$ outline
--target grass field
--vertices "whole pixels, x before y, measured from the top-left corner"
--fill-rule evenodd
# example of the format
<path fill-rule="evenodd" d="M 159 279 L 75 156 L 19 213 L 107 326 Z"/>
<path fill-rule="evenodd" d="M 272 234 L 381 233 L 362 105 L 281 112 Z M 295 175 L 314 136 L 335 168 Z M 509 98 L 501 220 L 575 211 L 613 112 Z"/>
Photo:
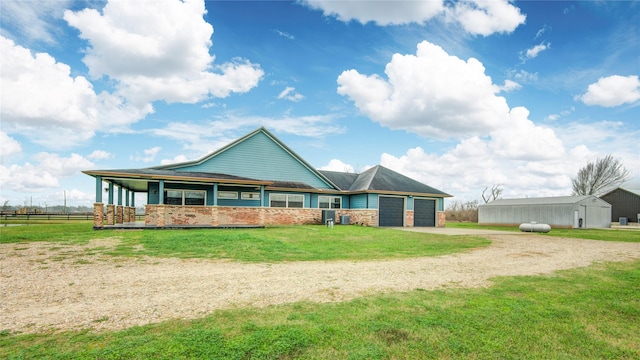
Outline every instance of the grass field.
<path fill-rule="evenodd" d="M 493 286 L 483 289 L 415 290 L 411 292 L 364 296 L 348 302 L 321 304 L 303 302 L 260 309 L 238 309 L 218 311 L 198 320 L 176 320 L 119 331 L 93 332 L 85 331 L 23 335 L 0 330 L 0 359 L 294 359 L 456 359 L 639 359 L 640 352 L 640 261 L 623 263 L 594 264 L 590 267 L 559 272 L 549 276 L 512 277 L 495 279 Z M 489 241 L 474 237 L 449 237 L 372 228 L 337 227 L 332 230 L 321 227 L 294 227 L 235 230 L 92 231 L 90 223 L 70 224 L 0 227 L 0 243 L 14 243 L 34 241 L 54 241 L 64 243 L 83 244 L 100 237 L 118 237 L 122 242 L 115 255 L 138 256 L 133 247 L 142 243 L 146 255 L 234 259 L 238 261 L 265 262 L 330 259 L 371 259 L 437 255 L 486 245 Z M 608 235 L 605 240 L 638 241 L 622 231 L 604 230 Z M 577 230 L 573 233 L 589 238 L 600 236 L 598 231 Z"/>
<path fill-rule="evenodd" d="M 606 229 L 553 229 L 548 233 L 537 233 L 540 235 L 554 237 L 575 238 L 579 239 L 612 241 L 631 242 L 640 242 L 640 228 L 631 228 L 628 230 Z M 519 227 L 497 226 L 481 226 L 476 223 L 464 222 L 448 222 L 445 227 L 460 228 L 485 229 L 520 232 Z"/>
<path fill-rule="evenodd" d="M 640 359 L 640 262 L 628 263 L 599 264 L 586 268 L 561 272 L 555 276 L 500 278 L 491 288 L 435 291 L 416 291 L 364 297 L 348 302 L 328 304 L 298 303 L 261 309 L 242 309 L 219 311 L 201 319 L 189 321 L 171 321 L 114 332 L 91 333 L 86 331 L 55 334 L 17 335 L 0 333 L 0 358 L 15 359 L 290 359 L 450 359 L 455 358 L 496 359 Z"/>
<path fill-rule="evenodd" d="M 332 229 L 321 226 L 295 226 L 258 229 L 205 229 L 136 231 L 128 230 L 107 230 L 93 231 L 91 224 L 77 222 L 59 224 L 0 227 L 0 243 L 15 243 L 35 241 L 48 241 L 77 244 L 86 244 L 89 240 L 99 238 L 116 238 L 121 241 L 115 250 L 109 250 L 108 254 L 126 256 L 143 256 L 192 258 L 227 259 L 249 262 L 311 261 L 316 260 L 365 260 L 403 258 L 425 256 L 434 256 L 463 251 L 488 245 L 488 240 L 478 237 L 436 235 L 404 232 L 395 230 L 355 226 L 337 226 Z"/>

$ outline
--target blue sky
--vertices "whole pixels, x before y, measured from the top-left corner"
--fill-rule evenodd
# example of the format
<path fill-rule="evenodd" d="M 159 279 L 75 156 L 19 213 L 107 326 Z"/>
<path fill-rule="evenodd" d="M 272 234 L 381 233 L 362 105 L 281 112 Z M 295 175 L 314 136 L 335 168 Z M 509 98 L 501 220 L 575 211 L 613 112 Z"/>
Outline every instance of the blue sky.
<path fill-rule="evenodd" d="M 636 1 L 371 1 L 198 1 L 194 0 L 112 1 L 1 1 L 1 53 L 0 201 L 12 204 L 61 204 L 66 194 L 68 205 L 91 205 L 95 199 L 95 183 L 80 170 L 138 168 L 197 159 L 263 125 L 311 164 L 321 169 L 360 172 L 378 163 L 456 196 L 453 201 L 480 200 L 484 187 L 502 186 L 504 198 L 570 195 L 572 178 L 585 163 L 610 154 L 621 161 L 634 177 L 628 187 L 640 188 L 640 2 Z M 145 203 L 141 193 L 135 203 Z"/>

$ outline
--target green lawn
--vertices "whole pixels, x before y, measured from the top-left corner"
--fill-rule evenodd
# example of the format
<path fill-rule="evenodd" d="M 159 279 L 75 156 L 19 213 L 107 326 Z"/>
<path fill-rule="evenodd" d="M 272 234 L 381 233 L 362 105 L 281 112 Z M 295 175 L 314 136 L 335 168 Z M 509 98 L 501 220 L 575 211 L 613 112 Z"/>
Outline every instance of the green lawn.
<path fill-rule="evenodd" d="M 555 237 L 574 238 L 592 240 L 617 241 L 626 242 L 640 242 L 640 227 L 636 230 L 601 229 L 553 229 L 548 233 L 536 233 L 540 235 Z M 464 222 L 448 222 L 445 227 L 458 228 L 489 229 L 493 230 L 512 231 L 518 232 L 520 231 L 518 227 L 496 226 L 481 226 L 476 223 Z"/>
<path fill-rule="evenodd" d="M 188 321 L 170 321 L 121 331 L 94 333 L 85 331 L 56 334 L 16 335 L 0 332 L 0 358 L 15 359 L 360 359 L 497 359 L 639 359 L 640 353 L 640 261 L 626 263 L 597 264 L 590 267 L 560 272 L 552 276 L 538 276 L 503 278 L 496 279 L 494 286 L 484 289 L 452 289 L 440 291 L 416 291 L 364 297 L 348 302 L 325 304 L 300 303 L 257 309 L 241 309 L 218 311 L 204 318 Z"/>
<path fill-rule="evenodd" d="M 364 296 L 348 302 L 323 304 L 303 302 L 257 309 L 252 308 L 217 311 L 206 317 L 194 320 L 176 320 L 118 331 L 97 332 L 75 331 L 62 333 L 16 334 L 0 329 L 0 359 L 279 359 L 449 359 L 456 358 L 491 359 L 639 359 L 640 350 L 640 261 L 621 263 L 599 263 L 589 267 L 558 272 L 547 276 L 507 277 L 495 279 L 493 287 L 479 289 L 416 290 L 404 293 Z M 75 223 L 70 224 L 0 227 L 0 243 L 23 243 L 33 241 L 85 244 L 92 239 L 109 237 L 120 239 L 121 245 L 112 253 L 125 256 L 140 256 L 134 246 L 143 244 L 145 255 L 233 259 L 237 261 L 266 262 L 309 260 L 398 258 L 444 254 L 487 245 L 488 241 L 477 237 L 443 236 L 355 226 L 337 226 L 333 230 L 320 226 L 307 226 L 230 230 L 93 231 L 90 223 Z M 639 241 L 621 230 L 574 230 L 571 237 L 595 238 L 602 231 L 608 240 Z"/>
<path fill-rule="evenodd" d="M 102 238 L 116 238 L 121 241 L 115 250 L 103 250 L 106 254 L 126 256 L 142 256 L 223 259 L 251 262 L 309 261 L 322 260 L 364 260 L 435 256 L 463 251 L 488 245 L 491 241 L 478 237 L 452 236 L 407 232 L 388 229 L 354 226 L 337 226 L 332 229 L 322 226 L 294 226 L 257 229 L 199 229 L 177 230 L 146 230 L 142 231 L 122 230 L 106 230 L 94 231 L 89 223 L 76 223 L 69 224 L 34 225 L 10 227 L 0 227 L 0 243 L 17 243 L 35 241 L 46 241 L 77 244 L 87 244 L 91 239 Z"/>

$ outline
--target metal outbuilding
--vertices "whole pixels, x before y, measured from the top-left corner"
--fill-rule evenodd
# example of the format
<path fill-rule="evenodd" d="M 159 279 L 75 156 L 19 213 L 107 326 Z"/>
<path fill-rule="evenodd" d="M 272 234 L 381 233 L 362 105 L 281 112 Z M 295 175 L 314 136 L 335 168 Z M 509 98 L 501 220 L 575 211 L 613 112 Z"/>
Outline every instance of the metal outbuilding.
<path fill-rule="evenodd" d="M 554 228 L 609 228 L 611 224 L 611 205 L 595 196 L 589 195 L 585 196 L 575 196 L 505 199 L 499 199 L 478 207 L 479 225 L 496 225 L 517 226 L 523 223 L 529 223 L 533 222 L 547 224 Z"/>
<path fill-rule="evenodd" d="M 629 222 L 640 222 L 640 189 L 633 189 L 617 188 L 600 197 L 603 200 L 612 205 L 612 222 L 618 222 L 622 218 L 626 219 Z"/>

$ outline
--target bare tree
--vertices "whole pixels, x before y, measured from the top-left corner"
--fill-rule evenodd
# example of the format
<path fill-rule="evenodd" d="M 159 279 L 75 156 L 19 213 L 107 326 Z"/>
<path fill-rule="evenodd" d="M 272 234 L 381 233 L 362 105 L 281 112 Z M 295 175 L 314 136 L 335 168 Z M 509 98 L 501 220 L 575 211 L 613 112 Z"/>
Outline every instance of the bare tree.
<path fill-rule="evenodd" d="M 629 178 L 630 174 L 620 161 L 614 159 L 610 154 L 603 158 L 599 158 L 594 162 L 590 162 L 585 166 L 579 170 L 576 178 L 572 179 L 573 195 L 594 195 L 599 196 L 618 186 Z"/>
<path fill-rule="evenodd" d="M 482 193 L 482 197 L 485 203 L 485 204 L 491 201 L 493 201 L 500 198 L 502 194 L 503 190 L 500 184 L 497 184 L 492 186 L 490 194 L 485 195 L 488 189 L 488 186 L 484 189 Z"/>

